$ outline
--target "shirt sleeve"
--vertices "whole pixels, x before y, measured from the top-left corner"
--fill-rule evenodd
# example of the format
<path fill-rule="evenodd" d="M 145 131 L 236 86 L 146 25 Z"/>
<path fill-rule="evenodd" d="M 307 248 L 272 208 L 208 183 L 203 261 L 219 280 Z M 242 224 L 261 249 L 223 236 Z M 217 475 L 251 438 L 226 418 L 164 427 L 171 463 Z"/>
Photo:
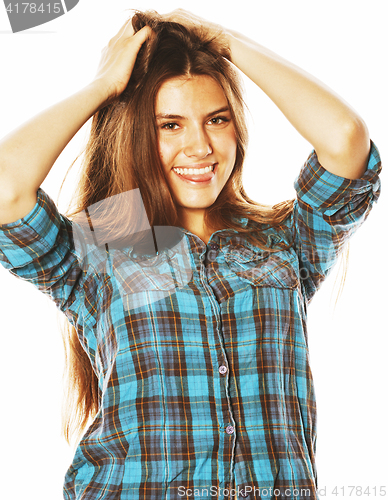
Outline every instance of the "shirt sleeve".
<path fill-rule="evenodd" d="M 381 161 L 378 149 L 371 140 L 371 148 L 367 168 L 362 178 L 352 180 L 341 177 L 329 172 L 319 163 L 317 155 L 314 150 L 304 165 L 294 185 L 297 196 L 295 201 L 293 214 L 294 246 L 299 258 L 301 282 L 307 301 L 310 301 L 322 282 L 336 263 L 338 257 L 347 241 L 362 224 L 368 216 L 374 203 L 378 200 L 380 193 L 380 183 L 379 174 L 381 170 Z"/>
<path fill-rule="evenodd" d="M 80 283 L 83 277 L 83 272 L 74 249 L 71 221 L 59 213 L 54 203 L 44 191 L 39 189 L 37 195 L 37 203 L 31 212 L 25 217 L 13 223 L 0 225 L 0 263 L 14 275 L 33 284 L 53 299 L 57 307 L 64 311 L 78 300 L 81 288 Z M 77 321 L 77 314 L 66 314 L 74 325 Z"/>

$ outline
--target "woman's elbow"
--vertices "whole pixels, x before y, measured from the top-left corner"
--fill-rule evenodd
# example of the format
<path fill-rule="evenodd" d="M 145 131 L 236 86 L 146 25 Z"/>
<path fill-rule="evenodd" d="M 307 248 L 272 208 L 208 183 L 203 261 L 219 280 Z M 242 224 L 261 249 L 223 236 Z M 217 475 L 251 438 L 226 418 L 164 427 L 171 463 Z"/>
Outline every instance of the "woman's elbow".
<path fill-rule="evenodd" d="M 361 118 L 356 117 L 354 118 L 346 119 L 336 136 L 335 144 L 331 144 L 331 148 L 325 148 L 321 151 L 317 151 L 318 157 L 321 164 L 328 171 L 336 175 L 353 180 L 362 177 L 367 167 L 370 149 L 370 140 L 368 128 L 365 123 Z"/>

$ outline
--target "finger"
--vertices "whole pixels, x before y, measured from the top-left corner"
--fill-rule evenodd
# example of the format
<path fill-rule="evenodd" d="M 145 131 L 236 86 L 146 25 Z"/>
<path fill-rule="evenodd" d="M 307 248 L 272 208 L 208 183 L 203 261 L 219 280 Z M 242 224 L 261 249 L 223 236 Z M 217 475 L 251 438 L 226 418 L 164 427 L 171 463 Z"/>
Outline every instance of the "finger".
<path fill-rule="evenodd" d="M 138 39 L 139 44 L 140 43 L 143 43 L 146 39 L 150 37 L 152 33 L 152 29 L 148 26 L 145 26 L 142 28 L 131 37 L 134 39 Z"/>
<path fill-rule="evenodd" d="M 132 23 L 132 19 L 131 17 L 125 25 L 124 24 L 124 29 L 122 35 L 122 36 L 127 37 L 133 36 L 135 32 Z"/>
<path fill-rule="evenodd" d="M 132 18 L 130 18 L 122 25 L 120 29 L 117 33 L 113 38 L 117 39 L 121 37 L 126 30 L 128 29 L 128 25 L 132 27 Z M 133 31 L 133 28 L 132 29 Z"/>

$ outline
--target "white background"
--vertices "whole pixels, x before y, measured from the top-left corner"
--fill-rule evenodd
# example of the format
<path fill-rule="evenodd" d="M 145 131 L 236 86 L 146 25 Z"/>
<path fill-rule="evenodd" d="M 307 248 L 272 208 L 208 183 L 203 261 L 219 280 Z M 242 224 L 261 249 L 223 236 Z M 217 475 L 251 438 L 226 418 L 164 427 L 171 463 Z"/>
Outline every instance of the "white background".
<path fill-rule="evenodd" d="M 224 0 L 163 1 L 82 0 L 72 11 L 52 22 L 18 34 L 12 34 L 4 8 L 0 4 L 0 138 L 40 111 L 78 90 L 93 78 L 102 48 L 125 21 L 127 8 L 152 8 L 162 13 L 181 7 L 243 33 L 284 56 L 321 79 L 349 102 L 364 118 L 384 160 L 388 157 L 387 94 L 388 89 L 386 7 L 385 0 L 358 1 L 354 0 L 285 0 L 228 2 Z M 388 486 L 386 398 L 387 394 L 387 271 L 386 256 L 387 201 L 384 189 L 368 220 L 352 239 L 347 280 L 342 296 L 334 308 L 336 293 L 334 285 L 338 265 L 309 307 L 309 344 L 318 405 L 317 465 L 321 498 L 354 498 L 350 486 L 372 487 Z M 1 398 L 0 425 L 2 458 L 0 492 L 1 498 L 52 500 L 62 499 L 62 481 L 74 453 L 60 436 L 61 380 L 63 357 L 55 307 L 32 286 L 16 279 L 0 268 Z M 294 197 L 293 181 L 312 148 L 292 127 L 266 96 L 250 82 L 246 81 L 246 98 L 250 111 L 251 147 L 245 170 L 245 187 L 251 197 L 259 202 L 274 203 Z M 60 184 L 69 165 L 79 152 L 86 136 L 85 128 L 70 142 L 42 186 L 56 201 Z M 59 206 L 62 211 L 74 186 L 71 176 Z M 371 489 L 369 498 L 379 498 L 380 494 Z M 331 493 L 337 485 L 338 497 Z"/>

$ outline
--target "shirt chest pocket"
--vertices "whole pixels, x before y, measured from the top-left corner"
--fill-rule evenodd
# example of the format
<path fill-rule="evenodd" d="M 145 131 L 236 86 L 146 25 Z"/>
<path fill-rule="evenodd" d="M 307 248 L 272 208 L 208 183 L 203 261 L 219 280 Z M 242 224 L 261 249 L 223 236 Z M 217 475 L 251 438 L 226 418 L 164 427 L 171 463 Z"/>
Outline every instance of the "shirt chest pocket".
<path fill-rule="evenodd" d="M 193 274 L 187 252 L 164 252 L 154 257 L 138 259 L 131 258 L 127 255 L 123 253 L 116 253 L 114 260 L 112 258 L 112 274 L 125 309 L 132 310 L 139 309 L 164 299 L 175 293 L 177 289 L 186 286 L 191 279 Z"/>
<path fill-rule="evenodd" d="M 276 252 L 271 252 L 263 250 L 255 250 L 246 248 L 242 251 L 230 251 L 225 255 L 225 259 L 231 270 L 242 280 L 258 287 L 263 287 L 286 288 L 293 289 L 298 286 L 298 279 L 295 265 L 297 269 L 297 258 L 291 252 L 283 250 Z"/>

